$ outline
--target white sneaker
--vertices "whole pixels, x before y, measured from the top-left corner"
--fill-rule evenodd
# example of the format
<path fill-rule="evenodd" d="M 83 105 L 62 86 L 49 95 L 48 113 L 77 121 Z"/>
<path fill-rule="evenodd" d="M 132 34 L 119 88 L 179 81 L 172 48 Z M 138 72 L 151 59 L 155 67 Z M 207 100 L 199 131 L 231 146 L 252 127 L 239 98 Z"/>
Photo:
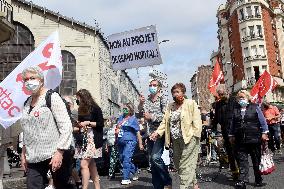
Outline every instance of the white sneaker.
<path fill-rule="evenodd" d="M 122 180 L 121 183 L 123 185 L 127 185 L 131 184 L 131 181 L 129 180 Z"/>
<path fill-rule="evenodd" d="M 46 189 L 54 189 L 56 188 L 52 185 L 50 185 L 45 188 Z"/>
<path fill-rule="evenodd" d="M 138 174 L 139 173 L 135 173 L 132 178 L 133 181 L 137 181 L 139 179 Z"/>

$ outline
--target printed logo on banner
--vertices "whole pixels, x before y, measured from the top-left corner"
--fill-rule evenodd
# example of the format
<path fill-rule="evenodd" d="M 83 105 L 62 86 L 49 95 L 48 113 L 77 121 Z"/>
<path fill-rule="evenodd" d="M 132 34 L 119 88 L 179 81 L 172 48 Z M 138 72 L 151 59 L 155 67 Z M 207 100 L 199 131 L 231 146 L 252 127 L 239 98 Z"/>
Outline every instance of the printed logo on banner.
<path fill-rule="evenodd" d="M 111 55 L 112 65 L 114 70 L 124 70 L 126 69 L 142 67 L 155 65 L 162 64 L 161 56 L 159 50 L 157 35 L 156 28 L 155 26 L 149 26 L 129 31 L 108 36 L 108 43 Z"/>
<path fill-rule="evenodd" d="M 51 35 L 43 42 L 14 69 L 0 84 L 0 124 L 5 128 L 9 127 L 19 119 L 21 118 L 23 105 L 25 101 L 31 94 L 30 92 L 26 90 L 22 76 L 22 71 L 26 68 L 33 66 L 37 66 L 44 72 L 45 82 L 45 88 L 53 89 L 60 85 L 61 80 L 62 76 L 62 67 L 61 52 L 59 40 L 58 32 L 55 32 Z"/>

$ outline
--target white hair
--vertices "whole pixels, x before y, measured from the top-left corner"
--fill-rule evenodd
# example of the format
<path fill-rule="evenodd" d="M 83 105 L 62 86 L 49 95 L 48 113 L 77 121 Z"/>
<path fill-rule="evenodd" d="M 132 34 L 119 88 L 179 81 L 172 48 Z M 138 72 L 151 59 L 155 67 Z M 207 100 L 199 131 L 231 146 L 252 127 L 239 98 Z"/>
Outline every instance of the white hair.
<path fill-rule="evenodd" d="M 42 70 L 37 66 L 31 66 L 33 67 L 29 67 L 25 69 L 22 71 L 22 75 L 23 79 L 26 78 L 27 73 L 32 73 L 36 74 L 39 79 L 44 81 L 44 76 Z"/>

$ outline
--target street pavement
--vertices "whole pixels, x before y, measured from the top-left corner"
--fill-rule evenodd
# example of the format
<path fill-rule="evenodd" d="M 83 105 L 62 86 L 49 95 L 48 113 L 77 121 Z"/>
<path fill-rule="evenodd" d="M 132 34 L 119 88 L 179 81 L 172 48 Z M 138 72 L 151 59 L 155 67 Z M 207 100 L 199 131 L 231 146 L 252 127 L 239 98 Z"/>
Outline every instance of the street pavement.
<path fill-rule="evenodd" d="M 230 181 L 230 172 L 226 169 L 221 169 L 220 171 L 217 164 L 206 166 L 200 166 L 198 169 L 198 177 L 199 185 L 201 189 L 234 189 L 234 185 L 233 181 Z M 134 181 L 128 186 L 121 186 L 120 183 L 121 179 L 121 175 L 117 174 L 116 179 L 110 180 L 106 177 L 101 177 L 101 189 L 116 189 L 120 188 L 135 189 L 152 189 L 151 180 L 151 175 L 145 170 L 141 170 L 138 181 Z M 261 189 L 284 189 L 284 155 L 278 155 L 274 157 L 276 167 L 276 171 L 271 174 L 263 177 L 265 183 L 267 183 L 266 187 L 261 187 Z M 26 189 L 25 184 L 25 178 L 22 178 L 23 172 L 18 169 L 12 169 L 12 177 L 4 179 L 4 189 Z M 253 189 L 254 180 L 252 166 L 250 162 L 250 175 L 249 179 L 250 181 L 247 186 L 248 189 Z M 171 173 L 173 178 L 173 189 L 179 189 L 178 185 L 179 181 L 178 177 L 176 173 Z M 93 185 L 91 182 L 89 189 L 93 189 Z"/>

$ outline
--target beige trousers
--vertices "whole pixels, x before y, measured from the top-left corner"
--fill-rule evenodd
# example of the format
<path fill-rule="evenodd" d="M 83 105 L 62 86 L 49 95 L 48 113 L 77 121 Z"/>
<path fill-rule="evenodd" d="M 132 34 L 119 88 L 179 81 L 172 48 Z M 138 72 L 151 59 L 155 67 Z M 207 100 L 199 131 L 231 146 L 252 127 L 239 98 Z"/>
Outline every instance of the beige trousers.
<path fill-rule="evenodd" d="M 198 156 L 198 152 L 200 144 L 200 139 L 197 137 L 192 137 L 192 138 L 188 144 L 185 144 L 183 138 L 175 139 L 173 139 L 173 155 L 174 163 L 177 169 L 178 169 L 178 173 L 180 177 L 180 189 L 190 189 L 194 187 L 194 186 L 197 182 L 196 175 L 196 171 Z"/>

